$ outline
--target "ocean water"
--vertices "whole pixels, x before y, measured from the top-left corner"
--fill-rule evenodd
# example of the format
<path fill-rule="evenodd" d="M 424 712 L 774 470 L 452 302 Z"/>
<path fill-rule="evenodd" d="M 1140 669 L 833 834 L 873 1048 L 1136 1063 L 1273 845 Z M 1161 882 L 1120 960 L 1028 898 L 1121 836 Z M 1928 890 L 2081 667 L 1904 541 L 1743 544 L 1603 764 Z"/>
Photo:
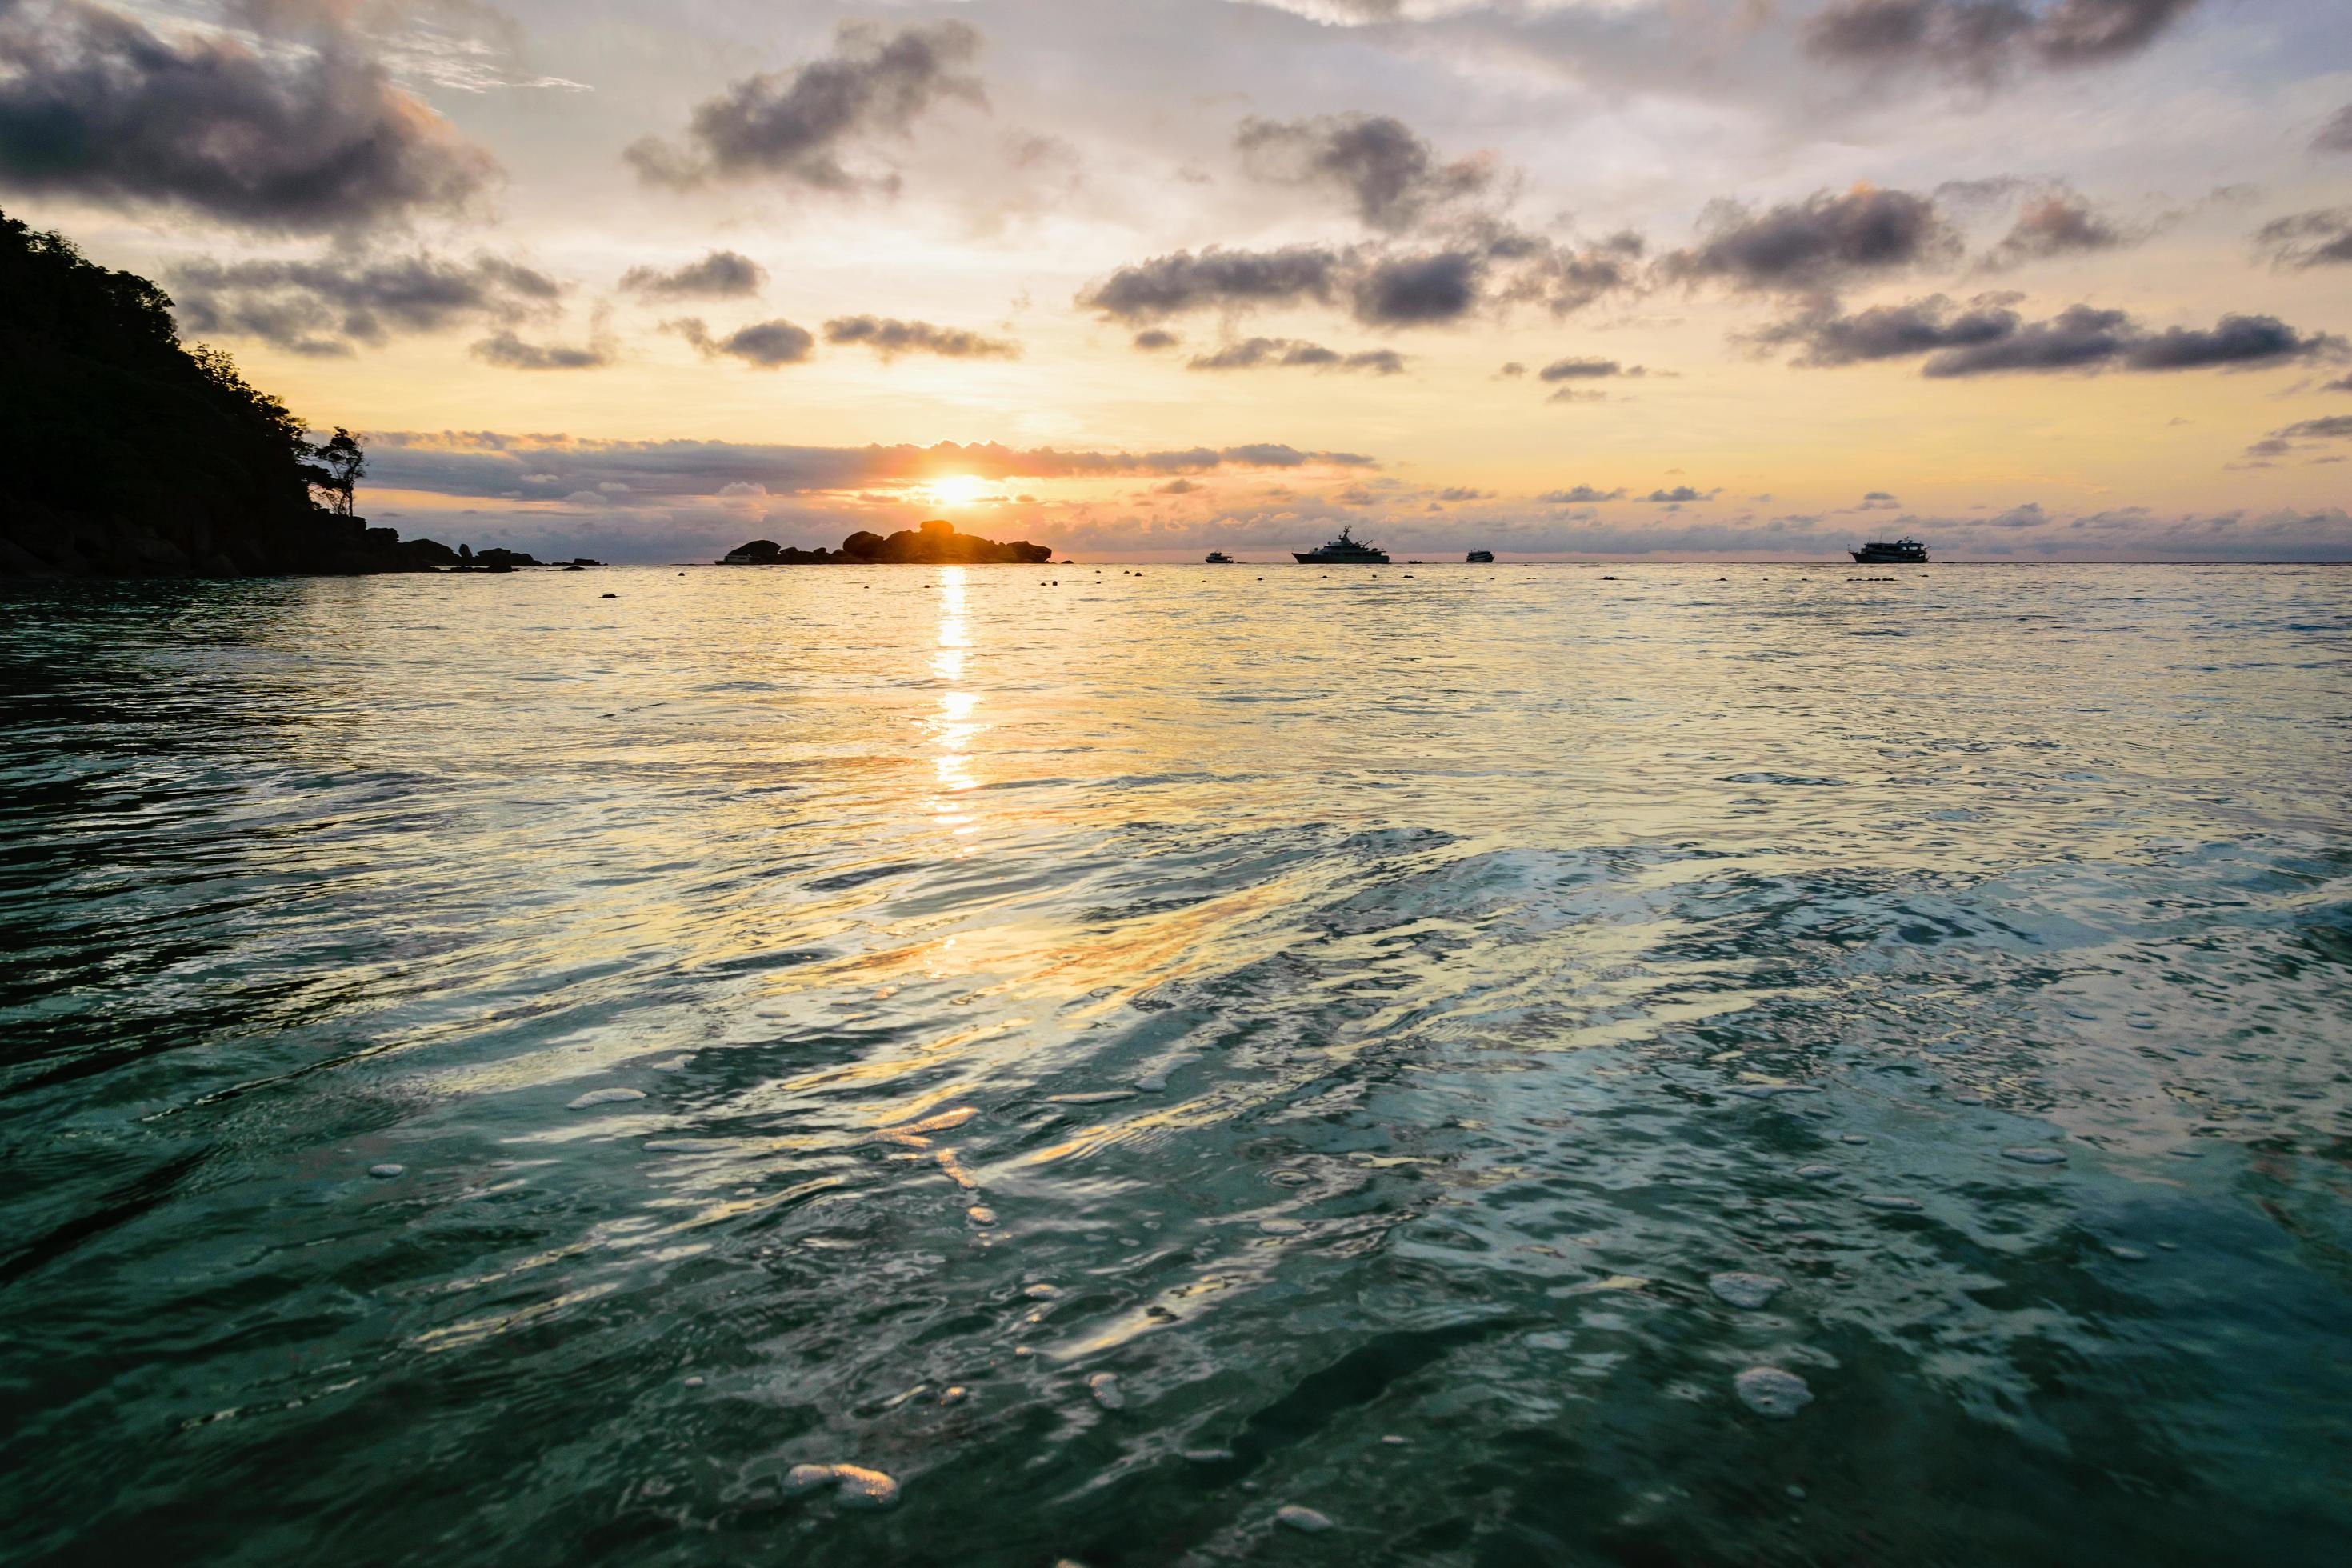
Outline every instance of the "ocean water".
<path fill-rule="evenodd" d="M 0 1552 L 16 1563 L 550 1564 L 2114 1563 L 2341 1562 L 2352 1495 L 2352 569 L 2245 567 L 1438 567 L 636 569 L 490 577 L 8 587 L 0 597 Z"/>

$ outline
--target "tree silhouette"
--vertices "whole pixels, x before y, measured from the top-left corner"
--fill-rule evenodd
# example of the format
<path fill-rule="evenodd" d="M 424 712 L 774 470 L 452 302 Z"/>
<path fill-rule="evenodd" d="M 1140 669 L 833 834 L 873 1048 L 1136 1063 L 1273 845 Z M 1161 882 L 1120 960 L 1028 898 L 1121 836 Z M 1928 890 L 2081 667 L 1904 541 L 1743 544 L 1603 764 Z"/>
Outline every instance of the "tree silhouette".
<path fill-rule="evenodd" d="M 365 455 L 360 438 L 339 426 L 329 439 L 314 448 L 311 485 L 330 496 L 335 514 L 347 518 L 352 515 L 356 483 L 365 471 Z"/>

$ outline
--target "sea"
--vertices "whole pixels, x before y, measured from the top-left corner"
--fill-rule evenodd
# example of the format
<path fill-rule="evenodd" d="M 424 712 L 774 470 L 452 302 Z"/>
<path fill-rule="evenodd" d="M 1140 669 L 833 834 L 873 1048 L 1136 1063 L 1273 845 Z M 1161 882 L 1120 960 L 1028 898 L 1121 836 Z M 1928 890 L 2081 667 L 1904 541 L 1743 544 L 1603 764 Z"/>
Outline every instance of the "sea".
<path fill-rule="evenodd" d="M 2352 567 L 2209 565 L 1109 565 L 622 569 L 490 575 L 5 585 L 0 606 L 0 1553 L 12 1564 L 2326 1564 L 2352 1541 Z"/>

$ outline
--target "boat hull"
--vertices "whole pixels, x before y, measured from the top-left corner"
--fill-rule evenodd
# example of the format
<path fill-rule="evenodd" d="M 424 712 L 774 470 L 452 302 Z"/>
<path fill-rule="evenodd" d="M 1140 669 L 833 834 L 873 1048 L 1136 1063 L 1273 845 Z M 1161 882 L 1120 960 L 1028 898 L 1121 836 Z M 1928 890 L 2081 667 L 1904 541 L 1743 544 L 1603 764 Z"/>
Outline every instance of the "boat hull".
<path fill-rule="evenodd" d="M 1928 558 L 1924 552 L 1918 553 L 1874 552 L 1864 550 L 1853 550 L 1849 552 L 1857 563 L 1906 563 L 1922 564 L 1928 563 Z"/>
<path fill-rule="evenodd" d="M 1294 552 L 1294 558 L 1300 564 L 1390 564 L 1390 557 L 1383 552 L 1370 552 L 1360 554 L 1354 553 L 1341 555 L 1327 554 L 1317 552 Z"/>

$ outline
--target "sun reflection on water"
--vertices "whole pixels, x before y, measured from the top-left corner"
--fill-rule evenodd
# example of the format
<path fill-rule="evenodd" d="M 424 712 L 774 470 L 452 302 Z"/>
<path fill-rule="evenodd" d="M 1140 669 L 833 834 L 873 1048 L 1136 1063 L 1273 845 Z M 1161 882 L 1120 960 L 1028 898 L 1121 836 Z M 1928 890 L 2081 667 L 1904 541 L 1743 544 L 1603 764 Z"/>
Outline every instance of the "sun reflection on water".
<path fill-rule="evenodd" d="M 934 763 L 938 792 L 931 797 L 931 807 L 940 824 L 960 836 L 972 831 L 972 820 L 959 796 L 980 782 L 971 768 L 971 740 L 987 726 L 974 720 L 980 694 L 962 686 L 970 645 L 966 569 L 959 565 L 939 568 L 939 623 L 936 651 L 930 663 L 934 676 L 942 682 L 938 714 L 927 721 L 937 749 Z"/>

